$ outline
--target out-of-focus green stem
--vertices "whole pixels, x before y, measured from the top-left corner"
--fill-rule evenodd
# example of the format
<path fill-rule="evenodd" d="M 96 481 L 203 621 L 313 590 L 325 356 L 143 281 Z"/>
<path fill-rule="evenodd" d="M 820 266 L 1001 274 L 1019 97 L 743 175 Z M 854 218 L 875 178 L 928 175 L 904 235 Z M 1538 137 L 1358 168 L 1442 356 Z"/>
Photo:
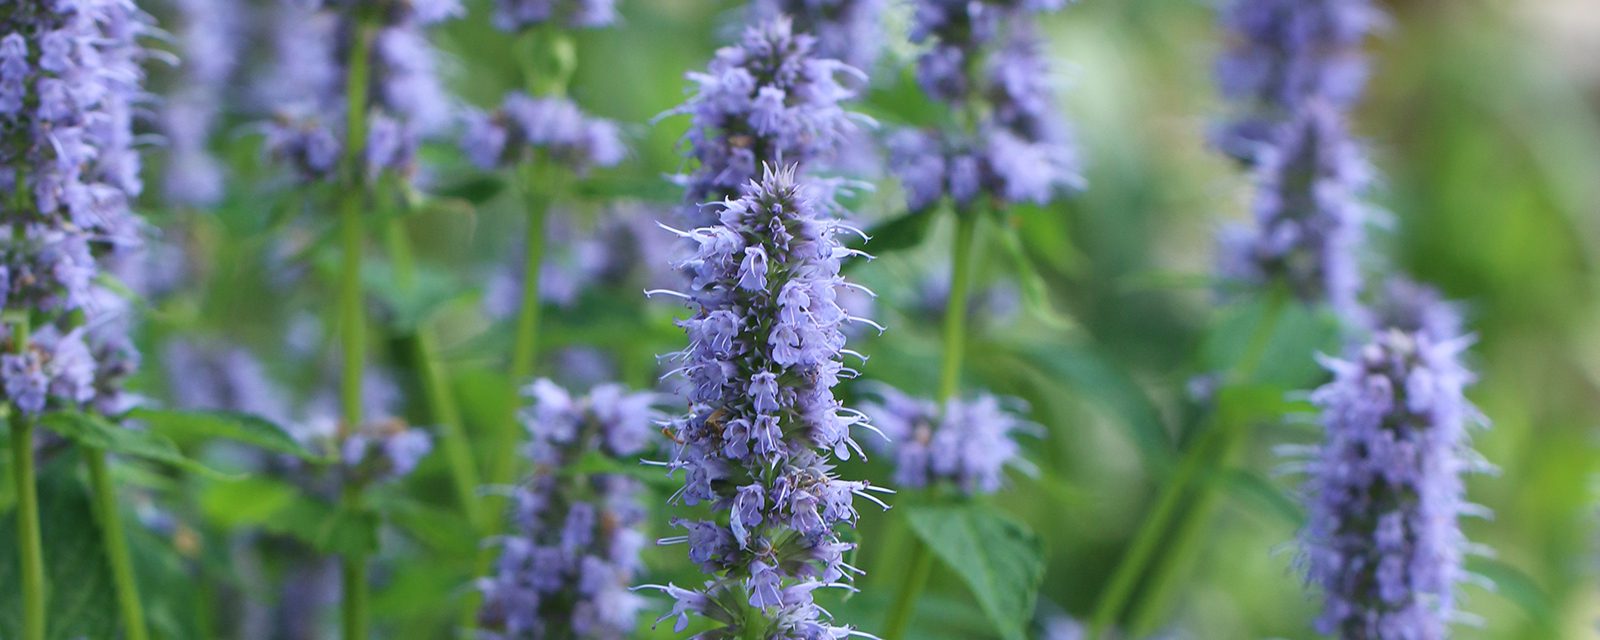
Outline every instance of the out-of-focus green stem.
<path fill-rule="evenodd" d="M 342 259 L 338 300 L 343 367 L 341 379 L 341 404 L 344 430 L 356 430 L 362 426 L 362 390 L 365 359 L 365 324 L 361 278 L 363 234 L 362 214 L 367 194 L 364 160 L 367 131 L 367 95 L 374 27 L 361 16 L 357 16 L 355 35 L 351 44 L 346 82 L 347 115 L 339 214 Z M 344 640 L 364 640 L 367 636 L 367 559 L 362 552 L 346 553 L 341 560 L 343 585 L 342 628 Z M 344 487 L 343 508 L 358 514 L 362 508 L 362 487 L 352 482 Z"/>
<path fill-rule="evenodd" d="M 1206 421 L 1211 425 L 1186 452 L 1174 473 L 1164 485 L 1155 505 L 1136 534 L 1130 549 L 1118 565 L 1091 618 L 1091 637 L 1104 638 L 1127 604 L 1146 568 L 1162 547 L 1161 543 L 1168 532 L 1173 530 L 1173 520 L 1186 515 L 1191 519 L 1208 503 L 1209 483 L 1195 490 L 1195 507 L 1185 512 L 1180 509 L 1191 487 L 1209 461 L 1218 470 L 1227 463 L 1222 457 L 1232 451 L 1246 430 L 1244 426 L 1217 422 L 1214 415 Z M 1247 383 L 1258 370 L 1288 297 L 1276 289 L 1270 295 L 1267 310 L 1254 330 L 1244 353 L 1224 381 L 1230 385 Z M 1180 521 L 1176 530 L 1186 537 L 1194 537 L 1197 526 Z M 1166 569 L 1160 569 L 1152 585 L 1165 581 Z M 1173 537 L 1175 544 L 1181 547 L 1186 542 Z"/>
<path fill-rule="evenodd" d="M 127 545 L 122 521 L 117 503 L 115 485 L 111 476 L 106 451 L 85 447 L 84 456 L 94 494 L 95 513 L 101 527 L 103 548 L 112 572 L 126 640 L 146 640 L 148 634 L 136 576 Z"/>
<path fill-rule="evenodd" d="M 46 627 L 46 590 L 33 447 L 34 423 L 13 406 L 11 425 L 12 464 L 17 495 L 18 550 L 21 570 L 22 618 L 21 640 L 44 640 Z M 26 329 L 20 329 L 16 332 L 22 335 L 19 345 L 26 345 Z"/>
<path fill-rule="evenodd" d="M 955 214 L 956 226 L 952 241 L 951 282 L 944 316 L 943 345 L 940 380 L 936 399 L 942 410 L 945 402 L 958 395 L 966 341 L 966 322 L 971 280 L 972 258 L 979 215 L 977 211 L 959 209 Z M 900 640 L 905 634 L 916 605 L 931 572 L 934 559 L 926 545 L 913 535 L 908 542 L 911 561 L 884 627 L 884 639 Z"/>
<path fill-rule="evenodd" d="M 483 520 L 478 490 L 480 478 L 462 422 L 459 409 L 443 364 L 439 361 L 432 333 L 423 318 L 417 318 L 417 324 L 403 340 L 408 348 L 424 393 L 429 419 L 439 429 L 441 445 L 462 512 L 474 529 L 481 532 L 487 525 Z M 409 293 L 416 285 L 416 265 L 402 217 L 390 215 L 384 227 L 384 236 L 398 286 Z"/>

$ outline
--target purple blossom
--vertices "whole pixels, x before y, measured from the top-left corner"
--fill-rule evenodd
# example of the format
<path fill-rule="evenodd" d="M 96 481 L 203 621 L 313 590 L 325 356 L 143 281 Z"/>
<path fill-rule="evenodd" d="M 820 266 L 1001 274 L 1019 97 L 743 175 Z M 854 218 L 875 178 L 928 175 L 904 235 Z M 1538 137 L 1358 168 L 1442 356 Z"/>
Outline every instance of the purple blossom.
<path fill-rule="evenodd" d="M 519 91 L 508 94 L 499 110 L 494 113 L 469 112 L 466 117 L 466 126 L 461 143 L 463 150 L 474 163 L 485 169 L 508 166 L 523 161 L 533 152 L 542 152 L 558 163 L 581 173 L 593 167 L 611 167 L 622 161 L 627 151 L 617 124 L 607 120 L 587 116 L 569 99 L 558 97 L 533 98 Z"/>
<path fill-rule="evenodd" d="M 649 448 L 654 417 L 654 394 L 630 392 L 617 383 L 595 386 L 585 397 L 576 397 L 547 380 L 537 380 L 525 393 L 532 402 L 523 415 L 532 439 L 528 450 L 536 468 L 535 474 L 513 492 L 515 532 L 503 539 L 495 574 L 478 581 L 485 598 L 478 620 L 484 637 L 506 640 L 540 638 L 609 639 L 627 637 L 644 602 L 628 588 L 641 568 L 639 553 L 646 540 L 641 529 L 645 513 L 638 499 L 641 488 L 637 481 L 624 475 L 568 473 L 566 468 L 589 454 L 628 459 Z"/>
<path fill-rule="evenodd" d="M 816 38 L 816 53 L 821 56 L 839 60 L 857 69 L 868 71 L 873 67 L 880 53 L 882 40 L 882 15 L 887 3 L 883 0 L 755 0 L 751 6 L 757 19 L 770 19 L 786 15 L 792 19 L 798 31 L 808 33 Z"/>
<path fill-rule="evenodd" d="M 1059 117 L 1049 66 L 1032 24 L 1032 14 L 1058 9 L 1065 2 L 1029 2 L 918 0 L 914 17 L 912 41 L 928 46 L 917 62 L 917 79 L 925 92 L 958 111 L 971 112 L 971 102 L 982 101 L 989 107 L 985 115 L 960 135 L 927 131 L 902 131 L 890 139 L 890 161 L 905 190 L 909 209 L 922 210 L 936 205 L 944 195 L 963 210 L 984 193 L 1004 202 L 1046 204 L 1062 193 L 1083 188 L 1076 151 L 1068 125 Z"/>
<path fill-rule="evenodd" d="M 405 477 L 413 471 L 420 460 L 432 451 L 432 439 L 425 431 L 409 428 L 401 419 L 370 420 L 359 429 L 345 435 L 339 446 L 339 458 L 348 480 L 362 484 L 393 480 Z"/>
<path fill-rule="evenodd" d="M 166 140 L 167 160 L 164 172 L 163 192 L 168 201 L 181 205 L 201 207 L 214 204 L 223 196 L 223 167 L 212 155 L 208 147 L 237 62 L 235 47 L 240 40 L 240 7 L 232 0 L 175 0 L 176 26 L 172 30 L 178 44 L 179 78 L 164 100 L 159 125 Z"/>
<path fill-rule="evenodd" d="M 95 281 L 103 273 L 103 258 L 114 251 L 131 251 L 141 243 L 143 228 L 128 203 L 141 192 L 140 159 L 133 142 L 133 105 L 146 100 L 142 87 L 145 52 L 138 41 L 150 33 L 149 18 L 128 2 L 55 2 L 0 17 L 0 153 L 0 190 L 9 195 L 0 201 L 0 300 L 7 309 L 29 313 L 33 327 L 27 343 L 10 342 L 0 361 L 0 378 L 7 400 L 24 413 L 88 405 L 115 410 L 128 404 L 120 386 L 137 362 L 116 304 Z"/>
<path fill-rule="evenodd" d="M 1462 393 L 1474 377 L 1458 360 L 1471 339 L 1459 337 L 1439 339 L 1426 333 L 1391 329 L 1378 334 L 1346 360 L 1325 360 L 1335 379 L 1312 394 L 1325 426 L 1324 442 L 1307 462 L 1309 513 L 1300 558 L 1308 582 L 1320 588 L 1326 601 L 1317 625 L 1320 632 L 1347 637 L 1382 638 L 1443 638 L 1455 611 L 1455 585 L 1465 577 L 1462 561 L 1467 544 L 1457 522 L 1460 516 L 1481 512 L 1481 508 L 1464 502 L 1461 474 L 1483 467 L 1470 451 L 1466 426 L 1483 420 Z"/>
<path fill-rule="evenodd" d="M 698 87 L 694 96 L 670 113 L 690 115 L 692 121 L 684 139 L 697 166 L 679 180 L 686 188 L 684 219 L 694 227 L 715 223 L 714 213 L 702 205 L 738 197 L 744 185 L 757 178 L 762 165 L 804 165 L 832 153 L 858 125 L 839 103 L 854 96 L 854 91 L 840 82 L 841 75 L 864 79 L 860 72 L 842 62 L 816 56 L 814 37 L 794 32 L 788 19 L 775 19 L 747 28 L 738 45 L 721 48 L 706 72 L 687 75 Z"/>
<path fill-rule="evenodd" d="M 936 402 L 912 397 L 884 385 L 877 391 L 881 400 L 863 405 L 863 411 L 886 436 L 886 441 L 880 448 L 895 457 L 895 483 L 904 488 L 926 488 L 939 483 L 948 483 L 968 494 L 991 494 L 1002 488 L 1005 467 L 1016 467 L 1030 472 L 1034 467 L 1023 458 L 1015 437 L 1019 433 L 1038 433 L 1036 428 L 1006 410 L 1000 398 L 985 394 L 969 399 L 949 399 L 942 407 Z"/>
<path fill-rule="evenodd" d="M 275 117 L 265 125 L 267 153 L 295 170 L 302 179 L 319 180 L 333 177 L 345 145 L 347 60 L 358 29 L 358 14 L 364 13 L 360 1 L 283 3 L 273 20 L 274 63 L 258 93 Z M 414 172 L 416 151 L 424 137 L 442 132 L 455 118 L 455 105 L 439 78 L 436 52 L 427 39 L 426 27 L 465 13 L 458 0 L 399 2 L 377 13 L 381 18 L 367 43 L 370 75 L 365 116 L 369 123 L 361 155 L 368 176 L 387 170 L 408 176 Z"/>
<path fill-rule="evenodd" d="M 1220 24 L 1225 36 L 1225 49 L 1217 64 L 1216 79 L 1223 97 L 1233 104 L 1233 113 L 1218 133 L 1218 146 L 1225 152 L 1245 162 L 1253 162 L 1264 147 L 1275 145 L 1278 126 L 1292 120 L 1311 102 L 1322 102 L 1341 112 L 1360 96 L 1368 71 L 1360 50 L 1368 34 L 1385 22 L 1382 13 L 1367 0 L 1231 0 L 1221 11 Z"/>
<path fill-rule="evenodd" d="M 1360 284 L 1358 250 L 1363 243 L 1366 206 L 1359 197 L 1371 180 L 1369 168 L 1338 113 L 1322 104 L 1308 104 L 1295 120 L 1285 125 L 1277 145 L 1262 148 L 1259 160 L 1253 226 L 1227 228 L 1221 238 L 1221 270 L 1224 276 L 1258 285 L 1276 281 L 1284 283 L 1303 301 L 1324 301 L 1342 313 L 1355 313 Z"/>
<path fill-rule="evenodd" d="M 737 637 L 757 631 L 769 637 L 841 638 L 858 632 L 832 624 L 811 599 L 812 590 L 845 580 L 859 571 L 843 562 L 844 552 L 854 545 L 839 540 L 836 527 L 855 523 L 854 497 L 860 496 L 881 505 L 866 482 L 839 479 L 828 455 L 846 458 L 861 451 L 849 433 L 852 427 L 868 428 L 863 415 L 842 405 L 831 392 L 838 379 L 856 373 L 844 367 L 844 325 L 855 320 L 837 304 L 838 291 L 847 286 L 838 269 L 849 254 L 835 236 L 850 229 L 836 219 L 828 190 L 799 179 L 793 166 L 778 171 L 768 167 L 760 181 L 747 184 L 740 198 L 709 207 L 718 223 L 679 233 L 696 247 L 677 267 L 692 278 L 686 293 L 693 315 L 681 323 L 689 337 L 689 347 L 669 357 L 688 380 L 689 413 L 669 425 L 676 445 L 669 467 L 685 472 L 685 484 L 674 499 L 687 505 L 708 504 L 717 517 L 675 522 L 687 535 L 661 541 L 689 543 L 689 557 L 716 578 L 697 594 L 672 586 L 650 585 L 674 597 L 679 630 L 691 611 L 721 624 L 716 637 Z"/>
<path fill-rule="evenodd" d="M 600 28 L 612 25 L 616 20 L 615 0 L 495 0 L 493 18 L 495 26 L 504 31 L 520 31 L 553 21 L 570 28 Z"/>
<path fill-rule="evenodd" d="M 259 358 L 243 347 L 223 345 L 206 345 L 183 339 L 176 339 L 166 343 L 160 354 L 173 403 L 180 408 L 235 411 L 255 415 L 281 425 L 293 424 L 294 407 L 291 396 L 270 374 Z"/>

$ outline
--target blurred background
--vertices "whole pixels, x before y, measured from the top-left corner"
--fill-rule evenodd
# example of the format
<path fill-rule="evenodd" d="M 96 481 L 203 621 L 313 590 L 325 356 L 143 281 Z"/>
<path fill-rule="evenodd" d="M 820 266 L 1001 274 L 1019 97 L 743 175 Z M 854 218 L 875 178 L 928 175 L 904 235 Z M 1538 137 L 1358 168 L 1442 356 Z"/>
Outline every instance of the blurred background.
<path fill-rule="evenodd" d="M 1462 638 L 1575 638 L 1599 636 L 1595 476 L 1600 457 L 1600 325 L 1600 6 L 1592 0 L 1408 0 L 1383 2 L 1393 22 L 1370 46 L 1373 80 L 1354 122 L 1383 178 L 1370 200 L 1389 214 L 1374 238 L 1377 269 L 1404 270 L 1463 302 L 1478 340 L 1468 359 L 1482 377 L 1469 393 L 1494 425 L 1475 434 L 1477 448 L 1500 472 L 1470 479 L 1469 497 L 1495 514 L 1466 524 L 1469 537 L 1494 552 L 1468 564 L 1497 588 L 1464 586 L 1460 608 L 1480 621 L 1455 628 Z M 1087 617 L 1153 501 L 1206 396 L 1194 381 L 1230 359 L 1261 310 L 1249 302 L 1220 302 L 1213 286 L 1213 235 L 1224 221 L 1245 218 L 1251 190 L 1247 176 L 1206 144 L 1206 131 L 1221 110 L 1210 76 L 1219 44 L 1212 3 L 1198 0 L 1084 0 L 1044 20 L 1067 115 L 1077 130 L 1089 188 L 1055 206 L 1013 210 L 1022 259 L 991 241 L 980 252 L 979 299 L 964 386 L 1022 398 L 1044 432 L 1024 445 L 1039 474 L 1013 476 L 993 502 L 1039 533 L 1047 559 L 1034 629 L 1060 617 Z M 219 144 L 231 173 L 225 202 L 212 212 L 166 210 L 154 196 L 145 211 L 184 252 L 184 284 L 148 310 L 142 391 L 162 402 L 179 403 L 191 377 L 171 343 L 244 349 L 258 357 L 281 393 L 311 404 L 332 386 L 318 324 L 335 255 L 318 242 L 331 223 L 306 193 L 263 164 L 251 110 L 240 107 Z M 557 257 L 577 270 L 594 252 L 621 251 L 620 239 L 585 248 L 579 240 L 622 220 L 659 218 L 681 195 L 663 176 L 684 169 L 677 143 L 687 119 L 659 116 L 686 97 L 685 71 L 701 69 L 742 20 L 736 1 L 621 0 L 619 27 L 579 33 L 579 67 L 570 95 L 590 112 L 622 122 L 635 146 L 630 160 L 580 183 L 556 222 L 574 240 L 558 243 Z M 1157 633 L 1189 638 L 1308 638 L 1317 608 L 1291 563 L 1300 513 L 1274 445 L 1315 441 L 1317 429 L 1292 417 L 1257 421 L 1241 464 L 1217 483 L 1224 498 L 1164 584 L 1140 584 L 1133 599 Z M 406 222 L 425 270 L 422 299 L 375 301 L 403 326 L 409 306 L 426 304 L 471 429 L 496 419 L 493 376 L 511 333 L 492 311 L 497 275 L 514 267 L 522 218 L 515 195 L 470 167 L 448 140 L 427 149 L 418 190 L 432 194 Z M 148 478 L 147 491 L 162 505 L 181 493 L 175 524 L 137 537 L 154 612 L 167 637 L 206 637 L 206 615 L 245 618 L 251 601 L 288 606 L 268 588 L 315 569 L 276 567 L 238 541 L 256 525 L 238 511 L 263 497 L 220 483 L 196 480 L 178 488 Z M 442 457 L 435 454 L 405 486 L 383 535 L 374 613 L 384 638 L 443 638 L 459 614 L 477 545 L 454 519 Z M 547 300 L 550 331 L 540 372 L 580 386 L 605 377 L 649 387 L 658 371 L 653 356 L 681 348 L 675 305 L 643 300 L 663 235 L 634 234 L 632 271 L 585 284 L 565 300 Z M 923 238 L 901 238 L 851 275 L 880 292 L 875 315 L 890 331 L 860 338 L 868 378 L 927 393 L 933 387 L 949 218 L 941 216 Z M 508 38 L 490 27 L 483 2 L 471 2 L 472 14 L 437 31 L 451 85 L 465 103 L 488 108 L 519 81 Z M 1263 403 L 1303 413 L 1293 394 L 1321 383 L 1313 352 L 1339 349 L 1323 318 L 1301 311 L 1273 335 L 1261 376 Z M 880 66 L 859 109 L 879 120 L 882 132 L 923 121 L 929 109 L 907 71 L 915 50 L 903 40 L 910 7 L 896 0 Z M 830 605 L 839 619 L 874 631 L 900 577 L 893 522 L 868 512 L 859 526 L 861 593 Z M 994 632 L 959 579 L 938 567 L 910 634 L 916 638 L 988 638 Z M 851 175 L 879 186 L 850 204 L 866 227 L 902 214 L 899 188 L 869 161 Z M 647 582 L 699 584 L 682 546 L 646 550 Z M 889 470 L 879 460 L 844 464 L 844 475 L 886 483 Z M 676 510 L 662 506 L 651 515 L 654 538 Z M 401 399 L 418 395 L 411 381 L 395 376 Z"/>

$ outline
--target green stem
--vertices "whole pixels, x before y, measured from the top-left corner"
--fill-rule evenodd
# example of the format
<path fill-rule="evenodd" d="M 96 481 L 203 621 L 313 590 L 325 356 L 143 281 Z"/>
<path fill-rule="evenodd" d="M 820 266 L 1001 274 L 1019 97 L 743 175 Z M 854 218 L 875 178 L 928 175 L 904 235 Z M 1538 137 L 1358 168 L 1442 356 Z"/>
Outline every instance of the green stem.
<path fill-rule="evenodd" d="M 109 563 L 116 589 L 116 595 L 123 622 L 126 640 L 146 640 L 148 634 L 136 576 L 129 552 L 106 452 L 91 448 L 85 448 L 84 455 L 94 495 L 94 511 L 101 527 L 105 555 Z"/>
<path fill-rule="evenodd" d="M 342 623 L 343 637 L 347 640 L 363 640 L 368 637 L 368 615 L 367 560 L 364 553 L 352 553 L 343 557 L 341 565 L 344 596 L 342 611 Z M 344 508 L 353 514 L 359 514 L 363 508 L 362 489 L 358 484 L 352 483 L 345 487 L 343 496 Z"/>
<path fill-rule="evenodd" d="M 18 549 L 21 567 L 22 615 L 22 640 L 44 640 L 46 624 L 46 590 L 33 449 L 34 422 L 13 407 L 11 444 L 13 459 L 13 469 L 17 495 Z M 27 330 L 19 328 L 18 333 L 25 335 Z M 27 344 L 25 337 L 19 344 Z"/>
<path fill-rule="evenodd" d="M 347 115 L 339 220 L 342 251 L 338 305 L 343 366 L 340 393 L 344 429 L 354 431 L 362 426 L 362 385 L 365 361 L 365 326 L 361 280 L 363 233 L 362 211 L 366 201 L 366 185 L 363 153 L 366 141 L 367 92 L 374 27 L 358 15 L 354 41 L 351 46 L 346 81 Z M 364 640 L 367 636 L 367 560 L 364 552 L 352 552 L 341 558 L 343 583 L 342 627 L 345 640 Z M 358 514 L 362 504 L 361 487 L 352 482 L 344 488 L 344 508 Z"/>
<path fill-rule="evenodd" d="M 943 346 L 940 381 L 936 400 L 942 408 L 945 402 L 958 395 L 966 340 L 966 323 L 971 282 L 972 260 L 979 212 L 971 210 L 956 210 L 956 227 L 952 242 L 951 283 L 944 316 Z M 908 542 L 912 561 L 892 606 L 884 628 L 885 640 L 899 640 L 904 637 L 917 601 L 925 587 L 933 564 L 933 557 L 929 549 L 913 535 Z"/>
<path fill-rule="evenodd" d="M 541 306 L 540 301 L 540 277 L 546 244 L 545 231 L 548 208 L 548 194 L 539 194 L 538 175 L 543 163 L 529 162 L 523 166 L 524 203 L 526 211 L 525 248 L 521 294 L 510 371 L 514 384 L 521 385 L 532 372 L 537 355 Z"/>
<path fill-rule="evenodd" d="M 483 520 L 477 491 L 480 484 L 479 475 L 462 422 L 459 409 L 442 362 L 438 359 L 433 337 L 425 321 L 419 318 L 418 323 L 404 339 L 410 350 L 425 397 L 429 419 L 440 431 L 442 447 L 462 512 L 474 529 L 482 532 L 486 524 Z M 386 242 L 398 284 L 406 292 L 415 286 L 416 268 L 403 219 L 390 215 L 384 229 Z"/>
<path fill-rule="evenodd" d="M 1173 529 L 1173 520 L 1184 514 L 1194 515 L 1199 509 L 1180 510 L 1192 484 L 1209 461 L 1219 469 L 1224 463 L 1217 455 L 1232 452 L 1245 429 L 1224 423 L 1211 425 L 1185 453 L 1177 469 L 1164 485 L 1154 507 L 1136 534 L 1130 549 L 1118 565 L 1091 618 L 1091 637 L 1105 637 L 1129 601 L 1141 577 L 1145 575 L 1147 566 L 1162 547 L 1166 532 L 1177 530 L 1187 536 L 1194 535 L 1193 526 L 1181 521 Z M 1261 364 L 1286 302 L 1286 296 L 1275 290 L 1269 299 L 1267 311 L 1253 332 L 1245 351 L 1230 372 L 1227 380 L 1229 384 L 1245 384 L 1252 378 Z M 1207 503 L 1208 485 L 1197 488 L 1197 507 Z M 1214 413 L 1207 422 L 1215 422 Z M 1164 579 L 1165 569 L 1159 577 Z"/>

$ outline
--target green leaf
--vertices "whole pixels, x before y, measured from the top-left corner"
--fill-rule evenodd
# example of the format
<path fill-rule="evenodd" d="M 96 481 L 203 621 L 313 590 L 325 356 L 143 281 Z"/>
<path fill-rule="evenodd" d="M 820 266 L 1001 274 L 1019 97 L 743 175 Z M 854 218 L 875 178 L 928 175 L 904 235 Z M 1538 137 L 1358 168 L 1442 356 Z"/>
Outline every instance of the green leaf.
<path fill-rule="evenodd" d="M 236 476 L 216 470 L 185 456 L 171 440 L 162 435 L 148 431 L 133 429 L 114 424 L 99 416 L 73 411 L 49 412 L 40 418 L 39 424 L 67 438 L 84 446 L 126 456 L 160 462 L 203 475 L 219 479 L 232 479 Z"/>
<path fill-rule="evenodd" d="M 999 226 L 1000 245 L 1012 260 L 1023 297 L 1024 305 L 1030 313 L 1050 328 L 1062 331 L 1074 329 L 1074 322 L 1065 314 L 1057 310 L 1049 299 L 1048 286 L 1025 251 L 1016 226 L 1001 219 Z"/>
<path fill-rule="evenodd" d="M 454 199 L 461 200 L 476 205 L 480 205 L 491 200 L 505 190 L 507 185 L 503 177 L 490 173 L 477 172 L 461 179 L 442 185 L 438 188 L 432 189 L 433 196 L 437 198 Z"/>
<path fill-rule="evenodd" d="M 1173 443 L 1161 414 L 1154 402 L 1128 371 L 1115 361 L 1101 353 L 1091 343 L 1074 345 L 1025 348 L 1015 355 L 1065 382 L 1083 398 L 1102 405 L 1124 423 L 1134 443 L 1140 451 L 1147 468 L 1153 471 L 1164 469 L 1173 460 Z"/>
<path fill-rule="evenodd" d="M 378 516 L 371 510 L 354 511 L 313 498 L 296 487 L 274 480 L 259 478 L 251 478 L 236 482 L 211 484 L 201 495 L 199 501 L 200 508 L 209 521 L 223 528 L 239 528 L 258 527 L 266 531 L 299 539 L 322 553 L 369 553 L 377 548 Z"/>
<path fill-rule="evenodd" d="M 205 410 L 173 410 L 140 408 L 130 413 L 130 417 L 144 422 L 153 433 L 163 435 L 179 442 L 194 442 L 217 438 L 236 441 L 272 452 L 290 455 L 313 461 L 324 459 L 296 440 L 282 427 L 261 417 L 245 413 Z"/>
<path fill-rule="evenodd" d="M 908 507 L 906 516 L 913 532 L 948 567 L 964 581 L 1002 637 L 1011 640 L 1025 639 L 1027 624 L 1034 611 L 1035 601 L 1044 573 L 1042 548 L 1037 536 L 1024 526 L 990 507 L 974 504 L 951 506 Z"/>
<path fill-rule="evenodd" d="M 856 237 L 851 244 L 852 248 L 865 251 L 879 256 L 893 252 L 916 247 L 924 240 L 931 226 L 931 222 L 935 216 L 935 210 L 907 212 L 899 216 L 880 223 L 866 231 L 871 240 L 866 242 Z M 859 264 L 864 261 L 856 260 L 847 264 Z"/>
<path fill-rule="evenodd" d="M 75 457 L 66 457 L 39 475 L 37 488 L 46 577 L 46 582 L 50 587 L 47 616 L 47 639 L 116 638 L 118 625 L 110 570 L 105 562 L 100 531 L 95 521 L 87 489 L 74 477 Z M 8 586 L 0 591 L 0 638 L 20 638 L 20 580 L 16 549 L 16 519 L 13 511 L 0 520 L 0 547 L 7 551 L 0 554 L 0 583 Z"/>

